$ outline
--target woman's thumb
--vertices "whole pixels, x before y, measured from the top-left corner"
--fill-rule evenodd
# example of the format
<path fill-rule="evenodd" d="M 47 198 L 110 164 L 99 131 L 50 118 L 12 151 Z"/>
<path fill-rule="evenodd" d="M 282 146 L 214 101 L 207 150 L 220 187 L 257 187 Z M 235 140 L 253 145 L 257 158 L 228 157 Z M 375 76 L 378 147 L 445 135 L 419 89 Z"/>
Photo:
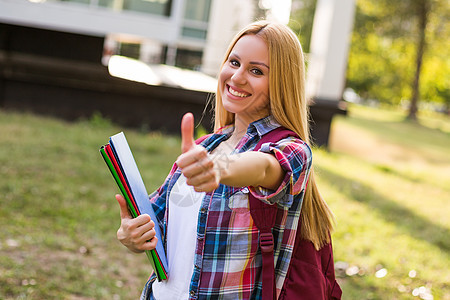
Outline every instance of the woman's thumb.
<path fill-rule="evenodd" d="M 184 153 L 191 149 L 191 148 L 195 146 L 194 135 L 194 117 L 192 113 L 186 113 L 183 117 L 181 123 L 181 131 L 182 143 L 181 147 L 182 153 Z"/>
<path fill-rule="evenodd" d="M 118 201 L 120 208 L 120 215 L 121 219 L 128 219 L 132 218 L 132 217 L 128 209 L 128 207 L 125 199 L 122 195 L 116 194 L 116 200 Z"/>

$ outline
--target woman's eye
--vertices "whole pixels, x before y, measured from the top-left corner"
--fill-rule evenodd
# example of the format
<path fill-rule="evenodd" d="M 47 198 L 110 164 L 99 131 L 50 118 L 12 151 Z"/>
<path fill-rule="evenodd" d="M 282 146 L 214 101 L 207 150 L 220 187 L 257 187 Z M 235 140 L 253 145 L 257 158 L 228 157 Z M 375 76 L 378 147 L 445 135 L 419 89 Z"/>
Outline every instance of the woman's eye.
<path fill-rule="evenodd" d="M 230 64 L 233 66 L 239 67 L 237 66 L 239 66 L 239 62 L 236 60 L 230 60 Z"/>
<path fill-rule="evenodd" d="M 257 69 L 253 69 L 250 71 L 256 75 L 263 75 L 263 72 L 261 70 Z"/>

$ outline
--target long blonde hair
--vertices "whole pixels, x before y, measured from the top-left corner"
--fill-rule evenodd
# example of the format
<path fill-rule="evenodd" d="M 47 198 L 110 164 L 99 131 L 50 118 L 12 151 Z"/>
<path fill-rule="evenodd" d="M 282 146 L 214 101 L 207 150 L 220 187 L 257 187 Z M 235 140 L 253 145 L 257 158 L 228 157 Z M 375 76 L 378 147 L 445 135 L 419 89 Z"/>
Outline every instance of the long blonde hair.
<path fill-rule="evenodd" d="M 305 66 L 302 48 L 296 35 L 286 25 L 264 21 L 258 21 L 249 25 L 238 33 L 231 42 L 222 63 L 222 67 L 226 62 L 237 41 L 244 35 L 256 35 L 264 40 L 269 49 L 269 63 L 270 67 L 269 86 L 270 112 L 281 125 L 297 133 L 303 141 L 310 144 L 309 111 L 305 94 Z M 313 242 L 314 246 L 319 249 L 330 241 L 330 233 L 333 229 L 334 219 L 333 214 L 320 194 L 315 182 L 313 169 L 311 171 L 308 184 L 305 193 L 300 216 L 302 224 L 301 231 L 302 237 Z M 215 108 L 215 129 L 234 123 L 234 114 L 227 111 L 223 108 L 220 86 L 218 86 L 216 95 Z"/>

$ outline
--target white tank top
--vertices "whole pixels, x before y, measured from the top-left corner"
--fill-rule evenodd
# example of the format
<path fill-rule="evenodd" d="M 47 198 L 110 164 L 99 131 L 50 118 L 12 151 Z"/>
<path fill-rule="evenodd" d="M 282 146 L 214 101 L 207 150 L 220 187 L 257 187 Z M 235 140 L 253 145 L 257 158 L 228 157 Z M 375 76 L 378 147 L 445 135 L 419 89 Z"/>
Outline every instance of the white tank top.
<path fill-rule="evenodd" d="M 169 268 L 169 275 L 167 280 L 161 282 L 155 281 L 152 286 L 153 297 L 157 300 L 168 300 L 189 299 L 189 288 L 194 266 L 194 258 L 197 236 L 198 215 L 201 203 L 205 193 L 198 193 L 192 187 L 187 185 L 185 175 L 181 175 L 171 190 L 169 198 L 169 211 L 167 226 L 167 256 Z"/>

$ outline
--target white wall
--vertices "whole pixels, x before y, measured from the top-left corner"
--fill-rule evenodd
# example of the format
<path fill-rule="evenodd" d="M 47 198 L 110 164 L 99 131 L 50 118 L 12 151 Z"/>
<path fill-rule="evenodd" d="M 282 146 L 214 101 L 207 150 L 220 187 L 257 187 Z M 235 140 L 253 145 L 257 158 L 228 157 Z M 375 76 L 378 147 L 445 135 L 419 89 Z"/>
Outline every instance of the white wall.
<path fill-rule="evenodd" d="M 251 0 L 212 0 L 210 19 L 208 30 L 207 43 L 204 51 L 202 71 L 212 76 L 216 76 L 218 72 L 226 50 L 234 35 L 251 22 L 255 20 L 255 1 Z M 289 20 L 291 5 L 291 0 L 266 0 L 261 2 L 264 8 L 269 9 L 267 19 L 276 21 L 287 24 Z"/>
<path fill-rule="evenodd" d="M 354 20 L 355 0 L 318 0 L 315 14 L 311 42 L 307 75 L 307 93 L 309 98 L 321 98 L 333 100 L 341 100 L 345 83 L 348 55 L 348 51 L 350 43 Z"/>
<path fill-rule="evenodd" d="M 231 40 L 238 31 L 253 20 L 254 14 L 253 0 L 212 0 L 211 10 L 208 31 L 206 46 L 204 50 L 202 67 L 201 71 L 212 76 L 216 76 L 218 72 L 226 50 Z"/>

